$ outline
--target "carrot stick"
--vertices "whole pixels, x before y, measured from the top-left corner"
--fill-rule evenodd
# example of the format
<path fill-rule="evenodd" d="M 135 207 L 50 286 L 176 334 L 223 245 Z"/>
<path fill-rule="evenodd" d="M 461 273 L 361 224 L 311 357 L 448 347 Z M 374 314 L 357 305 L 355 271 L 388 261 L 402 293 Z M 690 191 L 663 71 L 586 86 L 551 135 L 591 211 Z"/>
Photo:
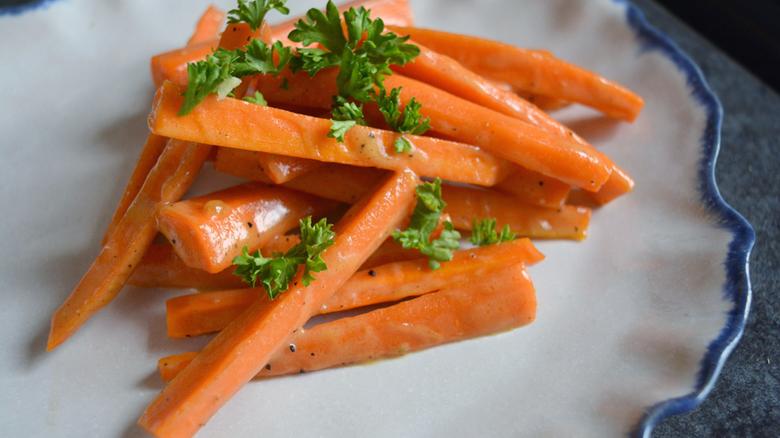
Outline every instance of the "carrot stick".
<path fill-rule="evenodd" d="M 512 195 L 519 200 L 529 205 L 558 209 L 564 204 L 570 191 L 571 187 L 553 178 L 547 177 L 541 174 L 523 169 L 518 167 L 515 171 L 502 181 L 495 186 L 495 190 L 503 192 Z M 607 180 L 609 182 L 611 178 Z"/>
<path fill-rule="evenodd" d="M 461 230 L 471 230 L 473 218 L 496 218 L 498 227 L 509 225 L 512 230 L 522 236 L 534 238 L 541 238 L 570 239 L 581 240 L 585 238 L 591 214 L 590 209 L 584 207 L 564 206 L 559 210 L 520 205 L 513 197 L 495 191 L 455 186 L 445 186 L 442 191 L 443 198 L 448 204 L 445 210 L 451 215 L 454 226 Z"/>
<path fill-rule="evenodd" d="M 633 189 L 635 184 L 632 178 L 622 169 L 614 165 L 612 173 L 607 181 L 598 192 L 587 192 L 587 195 L 591 197 L 598 205 L 603 205 L 621 196 L 631 192 Z"/>
<path fill-rule="evenodd" d="M 108 238 L 114 230 L 130 205 L 133 201 L 143 185 L 149 172 L 157 162 L 160 155 L 168 142 L 167 138 L 155 135 L 150 133 L 142 149 L 138 160 L 127 184 L 124 192 L 108 226 L 101 243 L 105 244 Z"/>
<path fill-rule="evenodd" d="M 159 211 L 157 221 L 159 231 L 168 238 L 179 256 L 186 265 L 212 273 L 220 272 L 231 265 L 233 259 L 246 247 L 251 251 L 263 247 L 273 236 L 295 228 L 301 218 L 309 215 L 320 216 L 334 209 L 338 204 L 298 192 L 256 183 L 248 183 L 162 207 Z"/>
<path fill-rule="evenodd" d="M 151 243 L 157 231 L 155 225 L 154 217 L 159 203 L 176 201 L 187 191 L 209 153 L 210 147 L 192 143 L 170 140 L 160 156 L 155 167 L 151 169 L 140 191 L 105 243 L 98 256 L 71 294 L 54 314 L 52 318 L 47 350 L 52 350 L 62 343 L 93 315 L 112 300 L 116 296 Z"/>
<path fill-rule="evenodd" d="M 187 64 L 204 59 L 218 47 L 219 40 L 215 39 L 206 41 L 190 46 L 161 53 L 152 57 L 150 61 L 150 66 L 152 78 L 155 87 L 159 87 L 166 81 L 171 81 L 183 86 L 187 84 Z"/>
<path fill-rule="evenodd" d="M 295 347 L 279 349 L 256 377 L 267 377 L 313 371 L 384 358 L 394 357 L 442 344 L 485 335 L 515 328 L 531 323 L 536 317 L 536 299 L 533 284 L 521 266 L 511 266 L 489 276 L 477 284 L 459 285 L 366 313 L 321 324 L 310 329 L 297 331 L 287 342 Z M 169 381 L 183 370 L 196 354 L 185 353 L 164 358 L 157 363 L 162 379 Z"/>
<path fill-rule="evenodd" d="M 422 104 L 422 114 L 430 118 L 431 131 L 448 138 L 482 147 L 498 156 L 527 168 L 590 191 L 597 191 L 609 177 L 612 163 L 601 153 L 577 140 L 569 130 L 564 128 L 566 135 L 546 130 L 473 103 L 421 82 L 395 74 L 385 78 L 385 88 L 401 87 L 401 101 L 406 105 L 413 97 Z M 328 108 L 336 89 L 336 69 L 321 71 L 312 78 L 302 72 L 276 77 L 266 75 L 258 76 L 255 85 L 268 101 L 306 107 Z M 279 86 L 286 78 L 289 86 L 285 89 Z M 550 119 L 542 111 L 535 109 L 541 116 Z"/>
<path fill-rule="evenodd" d="M 543 257 L 528 239 L 522 239 L 511 242 L 480 248 L 456 251 L 452 260 L 442 265 L 440 269 L 431 272 L 426 258 L 392 263 L 362 270 L 353 275 L 319 310 L 320 314 L 343 311 L 375 304 L 392 302 L 473 281 L 478 278 L 482 280 L 496 271 L 518 263 L 531 264 L 538 262 Z M 190 294 L 169 299 L 166 303 L 166 317 L 168 336 L 178 338 L 201 335 L 221 330 L 257 300 L 264 300 L 268 306 L 272 304 L 265 295 L 259 294 L 254 288 Z"/>
<path fill-rule="evenodd" d="M 329 120 L 306 116 L 270 107 L 261 106 L 230 98 L 219 100 L 214 96 L 209 96 L 188 115 L 179 117 L 177 113 L 182 102 L 181 89 L 174 84 L 166 83 L 157 93 L 149 121 L 152 131 L 160 135 L 240 149 L 276 153 L 321 161 L 397 170 L 407 167 L 426 176 L 436 176 L 453 181 L 490 186 L 505 177 L 511 166 L 506 161 L 498 159 L 473 146 L 427 137 L 406 135 L 415 146 L 415 152 L 407 154 L 396 154 L 393 146 L 397 133 L 357 125 L 348 131 L 344 144 L 326 136 L 332 124 Z"/>
<path fill-rule="evenodd" d="M 632 121 L 637 117 L 644 104 L 642 98 L 625 88 L 594 73 L 556 58 L 546 53 L 519 48 L 503 43 L 476 37 L 419 28 L 388 26 L 390 30 L 402 35 L 407 35 L 431 49 L 451 57 L 473 71 L 492 80 L 506 82 L 521 91 L 557 98 L 568 101 L 580 103 L 598 110 L 611 117 Z"/>
<path fill-rule="evenodd" d="M 282 184 L 294 179 L 299 176 L 309 172 L 322 164 L 321 162 L 313 160 L 268 153 L 258 152 L 254 152 L 258 155 L 255 158 L 269 179 L 276 184 Z"/>
<path fill-rule="evenodd" d="M 348 279 L 368 257 L 408 215 L 415 201 L 415 188 L 419 181 L 414 172 L 405 171 L 394 174 L 381 183 L 379 188 L 356 204 L 335 227 L 336 237 L 334 244 L 323 253 L 322 257 L 329 269 L 317 273 L 315 281 L 308 286 L 304 286 L 299 274 L 290 289 L 274 300 L 274 304 L 270 309 L 261 302 L 251 306 L 211 341 L 177 377 L 170 382 L 162 392 L 148 407 L 139 420 L 141 426 L 155 436 L 172 438 L 192 436 L 207 420 L 265 365 L 296 329 L 300 328 Z"/>
<path fill-rule="evenodd" d="M 153 244 L 149 247 L 128 281 L 131 285 L 147 288 L 193 288 L 202 290 L 231 289 L 246 287 L 242 280 L 233 274 L 235 268 L 231 267 L 217 273 L 210 273 L 185 265 L 169 243 L 164 244 Z M 415 259 L 420 257 L 418 252 L 404 249 L 393 240 L 389 238 L 377 249 L 360 268 L 365 269 L 393 262 Z M 275 253 L 284 253 L 301 240 L 295 235 L 275 235 L 261 250 L 262 254 L 269 256 Z"/>
<path fill-rule="evenodd" d="M 208 290 L 246 287 L 245 283 L 238 277 L 233 274 L 234 268 L 229 268 L 216 274 L 208 273 L 202 270 L 187 266 L 175 252 L 169 243 L 153 244 L 149 247 L 128 281 L 130 285 L 147 288 L 194 288 Z"/>
<path fill-rule="evenodd" d="M 222 29 L 225 21 L 225 12 L 213 5 L 209 5 L 198 21 L 194 32 L 186 44 L 189 46 L 213 40 L 219 37 L 221 29 Z"/>
<path fill-rule="evenodd" d="M 462 98 L 536 126 L 550 133 L 570 138 L 592 153 L 597 155 L 612 167 L 612 171 L 602 193 L 596 192 L 594 199 L 601 205 L 633 190 L 633 182 L 628 174 L 613 163 L 604 154 L 597 151 L 583 139 L 532 104 L 497 86 L 490 81 L 470 71 L 451 58 L 437 53 L 419 44 L 421 54 L 412 62 L 403 66 L 394 66 L 395 70 L 410 77 L 427 83 Z M 552 181 L 555 190 L 549 190 L 542 185 L 537 191 L 543 191 L 542 196 L 551 196 L 553 200 L 564 201 L 567 193 L 566 185 Z M 538 194 L 530 196 L 524 189 L 511 190 L 508 181 L 503 185 L 508 191 L 536 205 L 536 200 L 542 199 Z M 549 205 L 543 201 L 540 205 L 544 206 Z M 515 178 L 515 182 L 522 181 Z M 521 176 L 526 175 L 521 171 Z"/>
<path fill-rule="evenodd" d="M 522 236 L 534 238 L 585 239 L 591 210 L 560 205 L 568 192 L 568 187 L 555 180 L 514 168 L 518 173 L 505 179 L 493 190 L 482 190 L 478 188 L 447 185 L 443 190 L 444 199 L 449 203 L 447 211 L 458 221 L 453 221 L 457 229 L 471 230 L 471 219 L 498 216 L 499 225 L 507 224 Z M 286 186 L 324 198 L 347 202 L 360 197 L 378 176 L 371 174 L 377 170 L 333 164 L 327 164 L 286 184 Z M 217 159 L 216 168 L 240 177 L 253 179 L 252 172 L 232 172 L 231 169 L 240 169 L 243 153 L 222 161 L 219 152 Z M 540 181 L 544 184 L 543 190 L 536 190 Z M 233 159 L 238 163 L 237 167 L 232 166 Z M 534 205 L 528 204 L 529 200 L 536 201 Z M 538 207 L 539 204 L 546 204 L 543 208 Z"/>

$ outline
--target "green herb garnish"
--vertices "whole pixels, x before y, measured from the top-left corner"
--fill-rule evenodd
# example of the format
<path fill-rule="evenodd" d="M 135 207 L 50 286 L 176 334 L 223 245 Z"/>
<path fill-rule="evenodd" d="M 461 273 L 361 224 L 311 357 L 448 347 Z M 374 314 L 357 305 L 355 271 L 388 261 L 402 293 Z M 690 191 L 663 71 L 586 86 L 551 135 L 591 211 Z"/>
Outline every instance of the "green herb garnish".
<path fill-rule="evenodd" d="M 283 254 L 275 254 L 270 258 L 263 257 L 259 250 L 251 255 L 245 246 L 241 255 L 234 258 L 233 263 L 236 267 L 235 274 L 240 277 L 250 286 L 255 287 L 259 280 L 272 300 L 286 290 L 301 266 L 303 266 L 302 282 L 306 287 L 315 279 L 312 273 L 325 271 L 327 266 L 321 256 L 322 252 L 334 243 L 335 234 L 332 230 L 332 226 L 324 218 L 313 225 L 310 215 L 299 222 L 301 242 Z"/>
<path fill-rule="evenodd" d="M 286 6 L 286 0 L 238 0 L 238 7 L 228 11 L 228 23 L 238 23 L 243 22 L 248 24 L 252 30 L 256 30 L 260 28 L 267 13 L 274 9 L 285 15 L 289 14 L 289 10 Z"/>
<path fill-rule="evenodd" d="M 449 221 L 444 222 L 441 234 L 435 239 L 430 238 L 437 227 L 442 213 L 447 204 L 442 200 L 441 181 L 438 177 L 433 183 L 426 182 L 416 187 L 417 202 L 407 229 L 393 232 L 393 238 L 406 249 L 416 249 L 429 258 L 430 269 L 439 269 L 440 262 L 452 260 L 453 252 L 460 247 L 460 233 L 454 229 L 453 224 Z"/>
<path fill-rule="evenodd" d="M 470 240 L 474 245 L 483 246 L 505 242 L 515 240 L 518 236 L 511 231 L 509 225 L 504 225 L 500 233 L 496 231 L 496 218 L 486 218 L 481 220 L 474 220 L 473 223 L 472 232 Z"/>

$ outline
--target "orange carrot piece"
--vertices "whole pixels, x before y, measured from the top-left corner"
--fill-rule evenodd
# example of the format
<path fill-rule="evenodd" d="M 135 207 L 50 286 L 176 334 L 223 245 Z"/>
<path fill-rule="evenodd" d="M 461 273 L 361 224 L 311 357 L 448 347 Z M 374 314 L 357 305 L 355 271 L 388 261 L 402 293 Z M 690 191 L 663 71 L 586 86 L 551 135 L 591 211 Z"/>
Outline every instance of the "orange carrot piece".
<path fill-rule="evenodd" d="M 445 210 L 451 215 L 454 226 L 461 230 L 472 230 L 472 219 L 491 218 L 496 218 L 498 228 L 509 225 L 512 230 L 521 236 L 533 238 L 583 240 L 586 236 L 592 210 L 584 207 L 577 207 L 565 205 L 558 210 L 522 205 L 512 197 L 495 191 L 455 186 L 445 186 L 442 191 L 443 198 L 448 205 Z"/>
<path fill-rule="evenodd" d="M 258 157 L 264 152 L 256 152 L 230 148 L 218 147 L 214 162 L 214 168 L 218 171 L 249 180 L 266 183 L 272 182 L 266 173 Z"/>
<path fill-rule="evenodd" d="M 110 222 L 102 240 L 103 245 L 112 233 L 130 205 L 133 201 L 143 185 L 149 172 L 157 162 L 160 155 L 168 142 L 167 138 L 155 135 L 150 133 L 142 149 L 138 160 L 127 184 L 124 192 Z"/>
<path fill-rule="evenodd" d="M 635 184 L 632 178 L 622 169 L 615 165 L 613 168 L 611 176 L 598 192 L 587 192 L 587 195 L 591 197 L 598 205 L 603 205 L 621 196 L 631 192 L 633 189 Z"/>
<path fill-rule="evenodd" d="M 300 272 L 290 289 L 276 298 L 270 308 L 261 302 L 251 306 L 211 341 L 177 377 L 173 379 L 148 407 L 139 420 L 141 426 L 155 436 L 174 438 L 192 436 L 225 403 L 246 383 L 254 377 L 280 348 L 295 330 L 300 328 L 357 270 L 368 257 L 409 214 L 415 201 L 415 189 L 420 180 L 412 171 L 402 171 L 394 174 L 381 183 L 378 189 L 365 197 L 348 212 L 335 227 L 336 237 L 334 244 L 323 253 L 322 257 L 329 269 L 316 273 L 316 280 L 308 286 L 303 285 Z"/>
<path fill-rule="evenodd" d="M 536 297 L 532 282 L 521 266 L 510 266 L 477 283 L 453 287 L 359 315 L 317 325 L 310 329 L 296 331 L 287 342 L 295 349 L 286 348 L 278 350 L 256 377 L 267 377 L 313 371 L 397 356 L 450 342 L 478 337 L 519 327 L 533 322 L 536 315 Z M 197 353 L 186 353 L 163 358 L 157 363 L 162 379 L 169 381 L 179 374 L 195 357 Z"/>
<path fill-rule="evenodd" d="M 324 163 L 313 160 L 261 152 L 254 152 L 256 159 L 266 176 L 275 184 L 283 184 L 311 171 Z"/>
<path fill-rule="evenodd" d="M 506 82 L 521 91 L 557 98 L 567 101 L 580 103 L 598 110 L 611 117 L 632 121 L 638 116 L 644 104 L 643 99 L 629 90 L 594 73 L 554 57 L 547 53 L 518 48 L 508 44 L 476 37 L 420 28 L 388 26 L 391 30 L 401 35 L 409 35 L 415 40 L 433 50 L 451 57 L 476 73 L 496 81 Z"/>
<path fill-rule="evenodd" d="M 205 271 L 187 266 L 175 252 L 169 243 L 153 244 L 149 247 L 128 281 L 130 285 L 147 288 L 195 288 L 205 290 L 239 288 L 247 286 L 241 279 L 233 274 L 234 268 L 229 268 L 215 274 L 205 272 Z"/>
<path fill-rule="evenodd" d="M 562 136 L 491 110 L 440 90 L 430 85 L 399 75 L 391 75 L 384 80 L 387 88 L 401 87 L 401 100 L 406 104 L 414 97 L 422 106 L 421 113 L 430 118 L 431 130 L 447 137 L 482 147 L 505 159 L 513 162 L 529 170 L 535 171 L 589 191 L 597 191 L 609 177 L 612 163 L 606 160 L 603 155 L 567 136 Z"/>
<path fill-rule="evenodd" d="M 526 100 L 546 112 L 556 111 L 567 107 L 571 105 L 571 103 L 564 100 L 552 97 L 520 92 L 515 92 L 518 96 Z"/>
<path fill-rule="evenodd" d="M 169 51 L 153 56 L 150 61 L 150 65 L 152 78 L 155 87 L 159 87 L 166 81 L 170 81 L 185 86 L 187 83 L 187 64 L 191 62 L 195 62 L 203 59 L 217 48 L 219 41 L 216 39 L 205 41 L 194 45 Z"/>
<path fill-rule="evenodd" d="M 202 290 L 231 289 L 246 287 L 242 280 L 233 274 L 235 268 L 231 267 L 217 273 L 208 273 L 202 270 L 186 266 L 175 252 L 169 243 L 163 244 L 153 244 L 149 247 L 128 281 L 131 285 L 147 288 L 193 288 Z M 419 258 L 420 254 L 415 251 L 404 249 L 393 240 L 389 238 L 377 249 L 360 268 L 365 269 L 389 263 Z M 277 253 L 283 253 L 301 241 L 297 235 L 275 235 L 260 251 L 267 256 Z"/>
<path fill-rule="evenodd" d="M 529 124 L 458 97 L 427 84 L 396 74 L 385 78 L 385 85 L 388 89 L 401 87 L 401 101 L 406 104 L 414 97 L 422 106 L 422 114 L 430 118 L 431 131 L 455 140 L 479 146 L 508 161 L 590 191 L 597 191 L 609 177 L 612 164 L 605 156 L 578 139 L 567 129 L 561 127 L 540 110 L 535 109 L 538 118 L 553 124 L 565 134 Z M 335 91 L 337 70 L 332 69 L 322 71 L 312 78 L 302 72 L 276 77 L 266 75 L 258 76 L 255 85 L 269 102 L 316 108 L 328 108 Z M 278 86 L 286 79 L 289 85 L 287 89 Z M 523 112 L 533 110 L 533 105 L 525 105 Z M 533 117 L 527 114 L 523 117 Z"/>
<path fill-rule="evenodd" d="M 195 30 L 193 34 L 188 41 L 187 44 L 189 46 L 213 40 L 219 37 L 222 28 L 224 24 L 226 15 L 225 12 L 213 5 L 209 5 L 197 22 Z"/>
<path fill-rule="evenodd" d="M 69 337 L 94 314 L 115 298 L 157 233 L 154 218 L 159 203 L 176 201 L 187 191 L 209 153 L 210 147 L 171 139 L 160 156 L 155 167 L 151 169 L 140 191 L 104 245 L 95 261 L 66 300 L 53 314 L 47 347 L 49 351 L 57 347 Z"/>
<path fill-rule="evenodd" d="M 547 177 L 541 174 L 523 169 L 518 167 L 517 170 L 495 186 L 495 190 L 503 192 L 512 195 L 526 204 L 557 209 L 565 203 L 571 187 L 553 178 Z"/>
<path fill-rule="evenodd" d="M 392 263 L 362 270 L 353 275 L 319 310 L 320 314 L 343 311 L 375 304 L 393 302 L 461 284 L 466 284 L 478 278 L 482 280 L 496 271 L 518 263 L 533 264 L 544 258 L 527 238 L 511 242 L 479 248 L 456 251 L 452 260 L 443 264 L 440 269 L 431 271 L 426 258 Z M 232 290 L 190 294 L 169 299 L 166 303 L 166 317 L 168 336 L 178 338 L 201 335 L 221 330 L 257 300 L 263 300 L 269 305 L 273 304 L 255 289 Z"/>
<path fill-rule="evenodd" d="M 408 168 L 425 176 L 438 176 L 447 180 L 490 186 L 504 178 L 512 165 L 473 146 L 434 138 L 408 135 L 408 139 L 415 145 L 415 152 L 407 154 L 396 154 L 393 144 L 399 134 L 363 126 L 355 126 L 346 134 L 344 144 L 327 136 L 331 124 L 329 120 L 306 116 L 270 107 L 261 106 L 230 98 L 220 100 L 210 95 L 187 116 L 177 116 L 182 100 L 181 89 L 172 83 L 166 83 L 158 90 L 149 122 L 152 131 L 160 135 L 234 148 L 274 153 L 365 167 L 376 167 L 394 170 Z"/>
<path fill-rule="evenodd" d="M 212 273 L 220 272 L 231 265 L 233 259 L 246 247 L 252 251 L 265 245 L 274 235 L 283 233 L 295 227 L 301 218 L 309 215 L 320 216 L 334 209 L 339 204 L 294 191 L 255 183 L 248 183 L 162 207 L 159 211 L 157 221 L 159 231 L 168 238 L 179 256 L 186 265 Z"/>

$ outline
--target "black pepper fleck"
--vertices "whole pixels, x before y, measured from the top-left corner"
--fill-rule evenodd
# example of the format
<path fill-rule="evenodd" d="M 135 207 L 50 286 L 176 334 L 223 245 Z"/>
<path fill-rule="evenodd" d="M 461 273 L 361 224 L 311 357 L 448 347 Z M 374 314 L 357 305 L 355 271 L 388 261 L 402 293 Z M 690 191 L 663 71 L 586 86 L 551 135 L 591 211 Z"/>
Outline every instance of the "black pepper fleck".
<path fill-rule="evenodd" d="M 311 351 L 310 356 L 314 357 L 316 355 L 314 354 L 316 353 L 312 352 Z"/>
<path fill-rule="evenodd" d="M 253 224 L 251 222 L 247 222 L 248 227 L 251 228 L 253 227 Z"/>
<path fill-rule="evenodd" d="M 266 364 L 265 367 L 266 370 L 270 371 L 271 369 L 271 364 Z"/>
<path fill-rule="evenodd" d="M 171 242 L 171 243 L 175 245 L 176 243 L 176 239 L 172 239 Z"/>
<path fill-rule="evenodd" d="M 538 184 L 540 187 L 544 186 L 544 181 L 539 181 Z"/>
<path fill-rule="evenodd" d="M 376 277 L 377 275 L 377 274 L 373 269 L 368 271 L 368 275 L 372 277 Z"/>
<path fill-rule="evenodd" d="M 295 344 L 291 344 L 290 343 L 289 348 L 291 352 L 296 352 L 296 348 Z"/>

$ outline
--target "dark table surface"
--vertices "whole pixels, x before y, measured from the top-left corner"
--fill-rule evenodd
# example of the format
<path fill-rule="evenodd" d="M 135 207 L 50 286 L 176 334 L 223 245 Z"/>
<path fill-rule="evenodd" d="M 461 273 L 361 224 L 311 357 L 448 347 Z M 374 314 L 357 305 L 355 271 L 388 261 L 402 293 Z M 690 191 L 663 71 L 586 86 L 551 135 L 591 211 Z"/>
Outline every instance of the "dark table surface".
<path fill-rule="evenodd" d="M 780 163 L 780 97 L 721 51 L 651 0 L 633 0 L 645 13 L 650 22 L 672 38 L 700 66 L 711 86 L 722 102 L 725 112 L 721 150 L 716 172 L 718 183 L 724 198 L 753 224 L 757 235 L 757 242 L 750 260 L 754 297 L 750 317 L 742 340 L 726 364 L 715 388 L 699 408 L 691 413 L 667 418 L 655 429 L 654 437 L 780 437 L 780 315 L 780 297 L 776 294 L 780 281 Z M 0 0 L 0 6 L 23 2 L 19 0 Z"/>
<path fill-rule="evenodd" d="M 780 156 L 780 96 L 684 24 L 650 0 L 633 0 L 645 13 L 649 21 L 673 39 L 701 68 L 709 83 L 720 99 L 725 112 L 721 149 L 716 171 L 716 178 L 724 198 L 750 221 L 758 237 L 749 263 L 753 288 L 753 303 L 744 336 L 726 364 L 713 391 L 700 407 L 691 413 L 667 418 L 655 429 L 654 437 L 780 437 L 780 297 L 777 293 L 780 285 Z"/>

